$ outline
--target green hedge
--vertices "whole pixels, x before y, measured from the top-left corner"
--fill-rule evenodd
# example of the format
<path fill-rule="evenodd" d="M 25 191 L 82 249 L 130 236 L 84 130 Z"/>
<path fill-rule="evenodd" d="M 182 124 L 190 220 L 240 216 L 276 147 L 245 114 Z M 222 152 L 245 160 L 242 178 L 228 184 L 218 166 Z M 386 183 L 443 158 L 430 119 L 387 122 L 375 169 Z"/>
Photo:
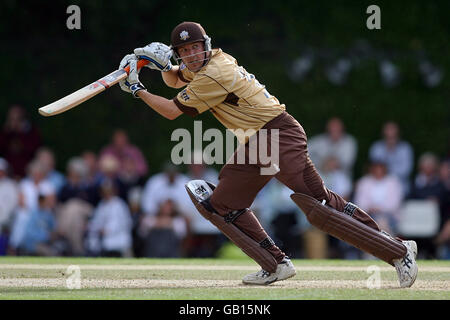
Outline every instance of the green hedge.
<path fill-rule="evenodd" d="M 128 131 L 133 142 L 142 148 L 154 174 L 169 157 L 173 144 L 169 141 L 172 130 L 181 127 L 193 128 L 192 118 L 182 117 L 174 121 L 165 120 L 143 104 L 115 87 L 65 114 L 50 118 L 43 118 L 37 114 L 37 108 L 63 96 L 101 77 L 117 67 L 121 57 L 136 47 L 155 41 L 169 42 L 170 30 L 181 21 L 190 20 L 201 22 L 213 40 L 213 44 L 232 54 L 274 94 L 302 124 L 310 136 L 321 132 L 329 116 L 339 116 L 344 120 L 349 132 L 357 138 L 359 145 L 359 154 L 355 175 L 360 176 L 371 143 L 379 137 L 381 124 L 387 120 L 395 120 L 400 124 L 404 138 L 412 143 L 416 157 L 427 149 L 443 156 L 448 150 L 450 114 L 449 109 L 450 23 L 447 16 L 450 6 L 449 1 L 412 1 L 408 4 L 390 1 L 378 1 L 381 11 L 381 30 L 367 30 L 365 10 L 371 2 L 339 1 L 335 2 L 261 1 L 250 3 L 235 1 L 216 3 L 209 1 L 182 2 L 170 1 L 63 1 L 56 4 L 9 0 L 3 4 L 0 34 L 3 40 L 0 58 L 4 63 L 0 78 L 2 89 L 0 119 L 4 119 L 8 105 L 19 102 L 28 109 L 32 118 L 40 127 L 46 144 L 56 151 L 59 169 L 64 170 L 66 160 L 88 148 L 97 151 L 107 143 L 114 128 L 121 127 Z M 339 54 L 353 45 L 357 39 L 366 39 L 374 48 L 394 53 L 393 60 L 401 69 L 403 76 L 402 84 L 390 90 L 382 86 L 375 60 L 367 60 L 351 73 L 348 83 L 341 87 L 334 86 L 325 79 L 322 66 L 316 67 L 304 82 L 296 83 L 290 80 L 286 71 L 293 59 L 300 55 L 305 45 Z M 414 56 L 421 51 L 426 52 L 432 62 L 444 68 L 447 73 L 439 87 L 428 89 L 421 84 Z M 158 73 L 145 69 L 140 78 L 151 91 L 169 98 L 176 96 L 177 90 L 165 87 Z M 81 7 L 81 30 L 68 30 L 65 26 L 67 16 L 66 9 L 72 3 Z M 221 127 L 209 114 L 198 117 L 204 122 L 204 127 Z"/>

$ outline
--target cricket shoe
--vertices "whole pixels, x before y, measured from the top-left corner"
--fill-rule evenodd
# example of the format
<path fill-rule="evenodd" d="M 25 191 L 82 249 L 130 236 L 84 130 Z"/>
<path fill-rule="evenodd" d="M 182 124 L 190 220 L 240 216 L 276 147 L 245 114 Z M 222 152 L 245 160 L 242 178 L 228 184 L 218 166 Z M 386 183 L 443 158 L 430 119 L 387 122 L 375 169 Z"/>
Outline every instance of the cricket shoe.
<path fill-rule="evenodd" d="M 415 281 L 417 276 L 418 271 L 418 267 L 415 259 L 417 255 L 417 245 L 415 241 L 401 241 L 406 246 L 407 252 L 403 258 L 397 259 L 393 261 L 395 267 L 399 278 L 400 285 L 402 288 L 411 287 Z"/>
<path fill-rule="evenodd" d="M 261 285 L 268 285 L 276 281 L 279 281 L 287 279 L 296 275 L 295 267 L 294 266 L 289 258 L 285 257 L 277 266 L 276 272 L 271 273 L 262 269 L 258 272 L 247 275 L 242 280 L 244 284 Z"/>

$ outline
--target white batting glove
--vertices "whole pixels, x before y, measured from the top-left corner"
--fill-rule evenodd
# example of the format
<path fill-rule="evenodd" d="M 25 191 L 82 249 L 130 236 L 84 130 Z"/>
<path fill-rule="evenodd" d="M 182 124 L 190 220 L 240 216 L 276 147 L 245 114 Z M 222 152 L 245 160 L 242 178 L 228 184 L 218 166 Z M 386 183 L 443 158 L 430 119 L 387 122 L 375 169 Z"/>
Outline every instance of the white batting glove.
<path fill-rule="evenodd" d="M 122 90 L 129 93 L 132 93 L 134 97 L 138 98 L 137 93 L 138 91 L 146 89 L 139 80 L 139 71 L 137 68 L 137 62 L 138 60 L 135 54 L 128 54 L 120 61 L 119 69 L 123 69 L 129 65 L 130 69 L 128 76 L 125 80 L 120 81 L 119 84 Z"/>
<path fill-rule="evenodd" d="M 135 55 L 140 59 L 145 59 L 150 61 L 150 63 L 146 65 L 146 67 L 164 72 L 170 71 L 172 68 L 172 64 L 170 60 L 172 56 L 172 51 L 169 46 L 159 42 L 153 42 L 148 45 L 142 48 L 136 48 L 134 51 Z"/>

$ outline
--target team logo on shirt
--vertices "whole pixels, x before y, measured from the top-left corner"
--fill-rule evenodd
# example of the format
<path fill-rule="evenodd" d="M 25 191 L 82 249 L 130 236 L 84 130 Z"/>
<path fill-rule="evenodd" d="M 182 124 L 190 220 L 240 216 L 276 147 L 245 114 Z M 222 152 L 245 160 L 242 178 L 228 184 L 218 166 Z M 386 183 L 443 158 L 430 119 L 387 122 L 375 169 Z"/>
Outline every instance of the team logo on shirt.
<path fill-rule="evenodd" d="M 190 39 L 189 33 L 185 30 L 183 30 L 180 34 L 180 39 L 184 41 L 188 39 L 189 37 Z"/>
<path fill-rule="evenodd" d="M 190 98 L 188 94 L 187 93 L 187 88 L 185 89 L 180 93 L 181 97 L 184 101 L 188 101 Z"/>

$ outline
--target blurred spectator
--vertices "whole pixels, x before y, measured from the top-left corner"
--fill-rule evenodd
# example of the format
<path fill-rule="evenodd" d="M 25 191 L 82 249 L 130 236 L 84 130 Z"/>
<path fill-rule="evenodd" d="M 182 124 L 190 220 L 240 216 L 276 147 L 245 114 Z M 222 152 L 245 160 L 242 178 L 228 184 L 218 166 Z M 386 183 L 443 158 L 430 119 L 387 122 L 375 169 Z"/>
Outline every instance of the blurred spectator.
<path fill-rule="evenodd" d="M 450 259 L 450 159 L 446 159 L 441 163 L 439 171 L 440 180 L 443 186 L 444 190 L 444 195 L 443 195 L 440 209 L 441 215 L 441 219 L 440 230 L 434 242 L 437 247 L 437 257 L 443 259 Z"/>
<path fill-rule="evenodd" d="M 309 225 L 300 210 L 290 198 L 292 191 L 275 179 L 271 179 L 264 187 L 257 196 L 252 206 L 261 224 L 276 243 L 289 257 L 298 258 L 303 254 L 302 250 L 302 233 L 308 229 Z"/>
<path fill-rule="evenodd" d="M 184 242 L 184 248 L 185 254 L 189 257 L 214 257 L 225 240 L 221 232 L 209 221 L 201 215 L 192 203 L 190 204 L 191 214 L 189 217 L 189 232 Z M 217 185 L 218 181 L 218 172 L 212 168 L 207 166 L 203 161 L 203 157 L 202 151 L 196 151 L 192 154 L 194 162 L 188 165 L 188 170 L 187 175 L 189 180 L 204 180 Z"/>
<path fill-rule="evenodd" d="M 131 235 L 132 227 L 132 222 L 130 212 L 127 203 L 117 196 L 117 188 L 113 180 L 109 179 L 105 179 L 102 183 L 100 187 L 102 199 L 98 206 L 95 209 L 92 219 L 89 223 L 88 228 L 87 246 L 91 254 L 112 257 L 131 257 L 132 239 Z"/>
<path fill-rule="evenodd" d="M 136 162 L 132 158 L 126 157 L 123 161 L 122 165 L 122 169 L 118 173 L 118 178 L 124 186 L 127 191 L 135 187 L 140 187 L 145 184 L 145 180 L 144 176 L 140 175 L 136 166 Z"/>
<path fill-rule="evenodd" d="M 13 220 L 11 226 L 11 231 L 8 243 L 8 254 L 13 255 L 21 255 L 21 250 L 20 246 L 25 236 L 27 224 L 30 217 L 31 210 L 25 207 L 25 203 L 23 194 L 19 192 L 18 205 L 14 211 L 13 216 Z"/>
<path fill-rule="evenodd" d="M 16 182 L 8 177 L 8 164 L 6 160 L 0 157 L 0 255 L 5 255 L 7 249 L 10 229 L 11 224 L 14 211 L 18 204 L 19 193 L 18 188 Z"/>
<path fill-rule="evenodd" d="M 204 180 L 217 185 L 218 181 L 218 172 L 214 169 L 206 164 L 203 158 L 203 154 L 201 150 L 197 150 L 192 153 L 192 162 L 188 166 L 188 170 L 187 175 L 190 180 L 198 180 L 196 179 Z"/>
<path fill-rule="evenodd" d="M 353 188 L 352 181 L 339 167 L 338 161 L 335 157 L 331 156 L 324 160 L 322 168 L 320 168 L 320 174 L 327 188 L 338 194 L 348 201 L 351 199 L 352 189 Z M 343 251 L 347 251 L 348 247 L 338 239 L 334 237 L 326 235 L 328 242 L 328 258 L 336 258 L 341 257 Z M 311 234 L 315 236 L 315 238 L 322 239 L 321 237 L 311 232 L 312 231 L 321 232 L 311 228 L 309 232 L 305 234 L 311 238 Z M 323 258 L 327 257 L 322 254 L 318 256 Z"/>
<path fill-rule="evenodd" d="M 183 216 L 190 217 L 192 216 L 192 203 L 186 191 L 185 185 L 190 179 L 185 175 L 180 173 L 177 167 L 170 163 L 166 163 L 164 167 L 164 172 L 156 174 L 149 178 L 144 187 L 142 198 L 142 209 L 146 215 L 157 215 L 159 204 L 168 199 L 172 199 Z"/>
<path fill-rule="evenodd" d="M 434 200 L 440 204 L 444 201 L 445 191 L 445 187 L 439 176 L 439 159 L 434 154 L 430 153 L 425 153 L 418 159 L 418 173 L 415 178 L 410 196 L 411 198 L 420 199 L 425 199 Z"/>
<path fill-rule="evenodd" d="M 34 209 L 38 207 L 38 199 L 39 191 L 43 188 L 46 190 L 50 189 L 54 190 L 53 184 L 45 178 L 46 171 L 46 167 L 40 162 L 34 159 L 28 166 L 27 170 L 28 172 L 27 176 L 20 181 L 19 186 L 20 191 L 23 195 L 24 207 L 28 209 Z"/>
<path fill-rule="evenodd" d="M 103 149 L 100 153 L 100 157 L 107 155 L 113 155 L 119 162 L 119 172 L 124 172 L 124 170 L 127 175 L 127 169 L 133 168 L 133 174 L 137 174 L 137 178 L 142 178 L 148 173 L 148 169 L 146 161 L 140 149 L 136 146 L 130 143 L 128 137 L 127 133 L 121 129 L 117 129 L 113 134 L 111 143 Z"/>
<path fill-rule="evenodd" d="M 58 195 L 58 199 L 60 203 L 56 210 L 56 215 L 58 223 L 58 232 L 66 238 L 70 247 L 71 254 L 77 256 L 84 256 L 84 244 L 83 242 L 87 221 L 92 214 L 97 197 L 97 190 L 86 183 L 86 179 L 88 171 L 86 164 L 81 157 L 75 157 L 70 159 L 67 165 L 67 180 Z"/>
<path fill-rule="evenodd" d="M 53 185 L 49 181 L 45 180 L 45 168 L 38 160 L 34 160 L 28 165 L 27 169 L 28 175 L 19 182 L 19 204 L 14 213 L 10 239 L 10 249 L 13 254 L 20 254 L 24 249 L 20 247 L 26 234 L 28 222 L 31 217 L 31 213 L 39 208 L 39 194 L 43 193 L 47 194 L 50 193 L 54 194 L 55 193 Z"/>
<path fill-rule="evenodd" d="M 88 171 L 86 179 L 87 184 L 91 186 L 94 186 L 99 184 L 102 176 L 99 169 L 97 156 L 93 151 L 87 150 L 82 153 L 81 157 L 82 157 L 87 167 Z"/>
<path fill-rule="evenodd" d="M 140 235 L 145 238 L 145 242 L 144 257 L 181 257 L 181 240 L 186 236 L 187 228 L 186 219 L 180 215 L 176 208 L 175 200 L 167 199 L 161 202 L 158 208 L 156 215 L 152 216 L 148 215 L 143 218 L 140 228 Z"/>
<path fill-rule="evenodd" d="M 56 196 L 53 188 L 42 188 L 39 193 L 38 198 L 38 206 L 32 209 L 26 225 L 24 236 L 19 246 L 22 250 L 22 254 L 44 256 L 53 256 L 60 255 L 61 251 L 56 245 L 56 241 L 59 237 L 56 231 L 56 222 L 53 211 L 56 203 Z"/>
<path fill-rule="evenodd" d="M 116 188 L 117 194 L 122 200 L 127 201 L 127 186 L 120 180 L 119 176 L 120 164 L 118 160 L 114 155 L 110 154 L 105 154 L 101 156 L 98 162 L 99 169 L 101 174 L 99 184 L 100 185 L 106 180 L 110 180 L 114 182 Z"/>
<path fill-rule="evenodd" d="M 139 228 L 144 217 L 144 213 L 142 211 L 141 207 L 142 187 L 135 187 L 129 190 L 128 197 L 128 205 L 130 210 L 132 221 L 132 231 L 133 253 L 133 257 L 144 257 L 144 252 L 145 244 L 144 240 L 139 233 Z"/>
<path fill-rule="evenodd" d="M 373 143 L 369 150 L 369 157 L 370 161 L 380 161 L 386 163 L 389 175 L 395 175 L 401 182 L 403 187 L 404 195 L 408 195 L 410 191 L 410 175 L 413 168 L 414 157 L 412 148 L 408 142 L 400 140 L 399 126 L 394 122 L 386 122 L 382 128 L 383 139 Z"/>
<path fill-rule="evenodd" d="M 52 183 L 57 193 L 61 189 L 65 182 L 65 178 L 64 175 L 55 169 L 55 157 L 53 151 L 46 147 L 40 147 L 36 153 L 35 159 L 41 163 L 45 168 L 46 173 L 45 178 Z"/>
<path fill-rule="evenodd" d="M 349 200 L 351 196 L 352 190 L 352 182 L 348 175 L 346 175 L 343 171 L 339 169 L 339 162 L 335 157 L 331 156 L 323 161 L 323 165 L 320 171 L 320 174 L 326 186 L 331 190 L 343 197 L 344 199 Z"/>
<path fill-rule="evenodd" d="M 30 121 L 27 117 L 25 109 L 19 105 L 12 105 L 8 112 L 6 120 L 0 134 L 0 156 L 3 156 L 7 160 L 11 167 L 12 174 L 15 179 L 19 179 L 24 177 L 26 173 L 26 168 L 28 164 L 33 158 L 37 149 L 38 149 L 41 144 L 41 137 L 38 130 Z"/>
<path fill-rule="evenodd" d="M 58 194 L 58 198 L 59 202 L 64 203 L 72 199 L 76 198 L 95 205 L 97 196 L 95 188 L 87 182 L 88 168 L 84 160 L 80 157 L 74 157 L 68 160 L 67 167 L 67 178 L 64 184 Z"/>
<path fill-rule="evenodd" d="M 381 229 L 391 234 L 395 234 L 398 220 L 397 214 L 402 203 L 403 199 L 402 187 L 400 182 L 396 176 L 388 174 L 386 165 L 382 162 L 371 162 L 368 174 L 362 177 L 357 183 L 354 198 L 354 203 L 370 214 L 372 218 L 376 221 Z"/>
<path fill-rule="evenodd" d="M 355 138 L 349 134 L 346 133 L 344 125 L 341 119 L 334 117 L 327 122 L 326 133 L 320 134 L 309 139 L 308 148 L 311 159 L 320 173 L 324 165 L 325 161 L 331 157 L 335 158 L 337 160 L 338 168 L 350 179 L 352 179 L 353 174 L 352 170 L 354 165 L 357 153 L 357 144 Z"/>
<path fill-rule="evenodd" d="M 442 205 L 445 200 L 445 187 L 439 176 L 439 159 L 432 153 L 429 152 L 422 154 L 418 160 L 418 172 L 414 180 L 409 198 L 416 199 L 424 199 L 434 201 L 439 205 L 440 211 L 442 210 Z M 433 237 L 428 237 L 424 238 L 416 239 L 417 244 L 421 249 L 420 255 L 423 257 L 432 258 L 436 258 L 436 247 Z"/>

